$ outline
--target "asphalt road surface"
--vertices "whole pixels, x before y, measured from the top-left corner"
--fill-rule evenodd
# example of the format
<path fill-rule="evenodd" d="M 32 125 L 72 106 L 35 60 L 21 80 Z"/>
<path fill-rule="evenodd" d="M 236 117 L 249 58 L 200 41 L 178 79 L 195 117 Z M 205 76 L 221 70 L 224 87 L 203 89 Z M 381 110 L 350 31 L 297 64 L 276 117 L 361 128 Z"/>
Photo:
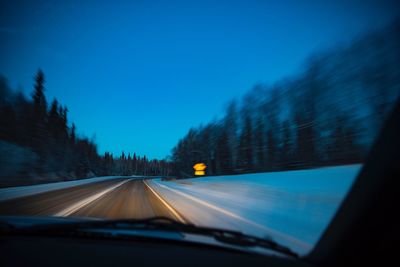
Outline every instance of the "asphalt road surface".
<path fill-rule="evenodd" d="M 57 190 L 0 202 L 0 214 L 5 215 L 26 215 L 59 216 L 92 217 L 112 219 L 129 218 L 147 218 L 155 216 L 165 216 L 182 222 L 186 222 L 184 218 L 175 210 L 155 191 L 149 186 L 145 180 L 129 179 L 128 178 L 99 182 Z"/>

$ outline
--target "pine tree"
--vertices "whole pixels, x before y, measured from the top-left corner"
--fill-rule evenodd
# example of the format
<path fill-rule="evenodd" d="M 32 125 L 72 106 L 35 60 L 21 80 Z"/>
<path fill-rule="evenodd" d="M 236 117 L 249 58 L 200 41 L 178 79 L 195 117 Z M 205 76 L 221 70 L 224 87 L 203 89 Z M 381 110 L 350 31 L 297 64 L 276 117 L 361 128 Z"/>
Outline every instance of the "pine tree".
<path fill-rule="evenodd" d="M 265 157 L 264 128 L 264 123 L 261 117 L 257 121 L 255 128 L 254 137 L 255 149 L 255 153 L 257 161 L 257 169 L 259 170 L 263 170 L 265 166 Z"/>
<path fill-rule="evenodd" d="M 275 136 L 273 129 L 269 129 L 267 132 L 267 142 L 268 164 L 267 164 L 269 169 L 275 169 L 276 167 L 276 162 L 277 146 Z"/>
<path fill-rule="evenodd" d="M 280 160 L 282 169 L 286 169 L 290 168 L 292 159 L 292 152 L 293 154 L 292 147 L 292 143 L 290 129 L 290 122 L 287 120 L 282 123 L 282 145 L 280 155 Z"/>
<path fill-rule="evenodd" d="M 220 174 L 231 174 L 233 171 L 232 153 L 230 149 L 230 147 L 228 143 L 228 135 L 225 129 L 223 129 L 222 132 L 219 137 L 217 142 L 216 153 L 216 161 L 218 164 L 217 169 L 217 173 Z"/>
<path fill-rule="evenodd" d="M 237 156 L 236 151 L 237 153 L 238 139 L 237 133 L 238 129 L 238 119 L 237 104 L 235 100 L 234 100 L 229 103 L 227 108 L 223 127 L 226 129 L 229 148 L 232 153 L 232 166 L 233 170 L 235 168 L 234 164 L 237 160 Z"/>
<path fill-rule="evenodd" d="M 45 116 L 47 111 L 47 102 L 44 93 L 44 87 L 45 79 L 43 71 L 39 69 L 35 77 L 34 91 L 32 96 L 35 112 L 38 116 L 42 116 L 43 120 Z"/>
<path fill-rule="evenodd" d="M 240 171 L 248 172 L 253 170 L 254 163 L 253 160 L 253 137 L 252 124 L 250 116 L 245 116 L 244 120 L 244 124 L 241 135 L 239 140 L 238 155 L 238 160 L 237 165 Z"/>
<path fill-rule="evenodd" d="M 48 137 L 48 133 L 46 125 L 47 123 L 47 102 L 44 93 L 44 83 L 45 81 L 44 74 L 40 69 L 35 77 L 34 91 L 32 95 L 33 105 L 33 111 L 32 118 L 30 121 L 31 140 L 30 145 L 33 149 L 39 156 L 39 162 L 36 167 L 36 170 L 40 172 L 44 171 L 44 167 L 46 154 L 46 150 Z"/>

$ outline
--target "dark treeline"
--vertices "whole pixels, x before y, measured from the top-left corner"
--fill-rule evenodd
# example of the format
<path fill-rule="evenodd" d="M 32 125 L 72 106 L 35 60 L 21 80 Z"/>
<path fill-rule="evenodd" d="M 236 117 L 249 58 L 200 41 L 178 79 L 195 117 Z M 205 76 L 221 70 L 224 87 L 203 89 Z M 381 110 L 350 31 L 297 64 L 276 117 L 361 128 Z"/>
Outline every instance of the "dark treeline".
<path fill-rule="evenodd" d="M 4 77 L 0 77 L 0 162 L 1 176 L 9 178 L 28 178 L 32 180 L 37 177 L 42 180 L 54 180 L 82 178 L 103 175 L 168 175 L 170 167 L 166 160 L 149 160 L 146 156 L 140 157 L 135 154 L 122 155 L 115 158 L 110 152 L 99 156 L 95 142 L 84 137 L 77 136 L 75 124 L 69 125 L 67 114 L 69 110 L 55 99 L 49 105 L 44 93 L 45 77 L 43 72 L 39 70 L 34 79 L 34 88 L 31 99 L 27 99 L 21 92 L 17 93 L 9 88 L 7 81 Z"/>
<path fill-rule="evenodd" d="M 391 107 L 399 96 L 400 88 L 400 23 L 397 21 L 385 29 L 371 33 L 345 47 L 332 50 L 311 57 L 307 62 L 303 71 L 294 77 L 282 80 L 272 85 L 258 84 L 238 102 L 234 100 L 227 106 L 226 113 L 221 119 L 190 130 L 172 150 L 172 160 L 174 164 L 174 175 L 182 177 L 194 176 L 192 166 L 197 162 L 203 162 L 208 166 L 206 174 L 211 175 L 286 170 L 355 163 L 361 162 Z"/>
<path fill-rule="evenodd" d="M 126 155 L 123 151 L 119 158 L 115 159 L 113 158 L 112 154 L 106 152 L 101 163 L 102 165 L 102 173 L 105 175 L 130 175 L 159 176 L 168 176 L 172 170 L 171 163 L 166 160 L 155 160 L 157 159 L 150 160 L 145 156 L 142 157 L 138 156 L 134 153 L 133 155 L 130 154 Z"/>

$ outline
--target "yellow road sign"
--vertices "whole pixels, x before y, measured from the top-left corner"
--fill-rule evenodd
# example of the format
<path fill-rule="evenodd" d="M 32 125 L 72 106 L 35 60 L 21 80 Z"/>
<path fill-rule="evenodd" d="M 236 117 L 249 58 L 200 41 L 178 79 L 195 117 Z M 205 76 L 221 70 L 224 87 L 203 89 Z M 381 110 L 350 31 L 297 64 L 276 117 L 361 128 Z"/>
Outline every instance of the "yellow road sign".
<path fill-rule="evenodd" d="M 194 165 L 193 168 L 195 171 L 194 175 L 199 176 L 205 175 L 205 169 L 208 167 L 203 163 L 198 163 Z"/>

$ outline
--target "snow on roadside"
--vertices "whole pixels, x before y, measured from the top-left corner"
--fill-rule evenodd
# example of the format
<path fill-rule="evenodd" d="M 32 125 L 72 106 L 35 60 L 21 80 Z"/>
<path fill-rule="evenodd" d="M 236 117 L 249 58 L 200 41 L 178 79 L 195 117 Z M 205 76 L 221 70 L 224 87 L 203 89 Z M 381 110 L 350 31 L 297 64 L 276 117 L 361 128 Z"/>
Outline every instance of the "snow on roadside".
<path fill-rule="evenodd" d="M 192 222 L 199 225 L 232 229 L 259 236 L 271 236 L 278 241 L 291 247 L 301 254 L 307 253 L 318 240 L 336 211 L 352 184 L 362 165 L 349 165 L 306 170 L 223 176 L 205 177 L 172 181 L 152 180 L 151 185 L 179 212 L 186 218 Z"/>

